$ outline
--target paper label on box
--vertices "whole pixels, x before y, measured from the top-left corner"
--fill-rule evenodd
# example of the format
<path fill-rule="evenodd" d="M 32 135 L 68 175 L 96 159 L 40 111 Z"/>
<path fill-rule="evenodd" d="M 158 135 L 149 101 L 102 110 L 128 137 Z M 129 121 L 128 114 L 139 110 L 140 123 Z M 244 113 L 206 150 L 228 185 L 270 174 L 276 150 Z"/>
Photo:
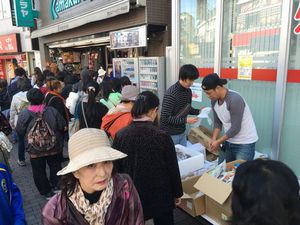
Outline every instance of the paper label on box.
<path fill-rule="evenodd" d="M 191 211 L 193 207 L 192 205 L 192 202 L 188 201 L 186 203 L 187 209 L 188 207 Z"/>

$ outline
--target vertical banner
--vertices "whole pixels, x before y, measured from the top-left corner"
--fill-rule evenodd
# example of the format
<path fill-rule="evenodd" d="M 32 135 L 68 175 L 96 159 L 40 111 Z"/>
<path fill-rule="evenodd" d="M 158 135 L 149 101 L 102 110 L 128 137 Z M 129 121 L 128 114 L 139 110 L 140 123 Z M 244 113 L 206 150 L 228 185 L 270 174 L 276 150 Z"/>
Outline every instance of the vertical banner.
<path fill-rule="evenodd" d="M 32 4 L 31 0 L 14 0 L 14 4 L 16 20 L 16 25 L 19 27 L 34 27 L 34 23 L 33 14 Z"/>
<path fill-rule="evenodd" d="M 0 60 L 0 79 L 6 79 L 5 72 L 4 64 L 4 60 Z"/>
<path fill-rule="evenodd" d="M 238 58 L 238 79 L 249 80 L 253 79 L 252 78 L 252 74 L 253 56 L 251 55 L 239 55 Z"/>

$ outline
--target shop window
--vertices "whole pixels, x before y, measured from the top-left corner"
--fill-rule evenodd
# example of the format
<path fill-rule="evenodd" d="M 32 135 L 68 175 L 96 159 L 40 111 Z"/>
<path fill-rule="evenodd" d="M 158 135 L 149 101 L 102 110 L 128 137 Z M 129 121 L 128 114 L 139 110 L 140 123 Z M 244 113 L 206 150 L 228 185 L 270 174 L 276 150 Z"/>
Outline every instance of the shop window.
<path fill-rule="evenodd" d="M 276 81 L 277 68 L 278 64 L 279 44 L 280 36 L 281 16 L 282 0 L 224 0 L 222 47 L 222 63 L 221 76 L 234 79 L 239 78 L 266 81 Z M 243 77 L 239 75 L 241 70 L 238 70 L 244 66 L 248 68 L 249 73 Z"/>
<path fill-rule="evenodd" d="M 192 0 L 188 1 L 182 0 L 180 2 L 181 7 L 180 10 L 180 64 L 182 65 L 187 63 L 191 63 L 197 66 L 200 70 L 201 75 L 206 75 L 202 73 L 213 72 L 214 60 L 215 31 L 216 9 L 216 0 Z"/>
<path fill-rule="evenodd" d="M 300 157 L 299 144 L 297 141 L 299 139 L 300 121 L 299 117 L 300 111 L 300 59 L 300 32 L 296 29 L 300 29 L 300 0 L 293 0 L 293 8 L 291 20 L 290 42 L 289 57 L 289 61 L 287 78 L 286 95 L 285 100 L 283 124 L 281 136 L 281 142 L 279 158 L 281 160 L 291 167 L 300 180 L 300 166 L 299 161 Z"/>

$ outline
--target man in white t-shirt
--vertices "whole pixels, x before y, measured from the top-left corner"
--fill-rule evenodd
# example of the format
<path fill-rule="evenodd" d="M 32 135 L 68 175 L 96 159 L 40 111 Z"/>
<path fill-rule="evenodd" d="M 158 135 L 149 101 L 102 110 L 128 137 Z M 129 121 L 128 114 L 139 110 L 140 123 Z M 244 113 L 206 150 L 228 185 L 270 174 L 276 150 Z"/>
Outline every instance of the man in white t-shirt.
<path fill-rule="evenodd" d="M 219 164 L 225 159 L 228 162 L 238 159 L 251 160 L 254 158 L 255 150 L 255 144 L 258 139 L 258 137 L 254 121 L 250 110 L 245 100 L 237 92 L 227 89 L 223 85 L 227 84 L 227 79 L 221 79 L 216 73 L 205 76 L 202 82 L 202 89 L 211 100 L 214 117 L 214 129 L 210 146 L 210 151 L 214 152 L 221 145 L 222 145 L 219 157 Z M 218 137 L 222 129 L 224 127 L 225 134 L 219 138 Z"/>

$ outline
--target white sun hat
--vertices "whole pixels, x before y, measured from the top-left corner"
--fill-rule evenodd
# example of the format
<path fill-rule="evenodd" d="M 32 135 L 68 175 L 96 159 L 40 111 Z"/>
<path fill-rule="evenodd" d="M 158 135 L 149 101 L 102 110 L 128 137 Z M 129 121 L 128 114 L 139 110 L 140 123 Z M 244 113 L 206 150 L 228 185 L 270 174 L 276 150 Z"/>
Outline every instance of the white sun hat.
<path fill-rule="evenodd" d="M 58 172 L 57 175 L 64 175 L 78 170 L 81 168 L 95 163 L 107 161 L 112 161 L 126 157 L 127 155 L 119 151 L 112 148 L 111 147 L 109 140 L 105 132 L 102 130 L 94 128 L 85 128 L 80 130 L 71 136 L 68 143 L 68 151 L 70 160 L 67 166 Z"/>

